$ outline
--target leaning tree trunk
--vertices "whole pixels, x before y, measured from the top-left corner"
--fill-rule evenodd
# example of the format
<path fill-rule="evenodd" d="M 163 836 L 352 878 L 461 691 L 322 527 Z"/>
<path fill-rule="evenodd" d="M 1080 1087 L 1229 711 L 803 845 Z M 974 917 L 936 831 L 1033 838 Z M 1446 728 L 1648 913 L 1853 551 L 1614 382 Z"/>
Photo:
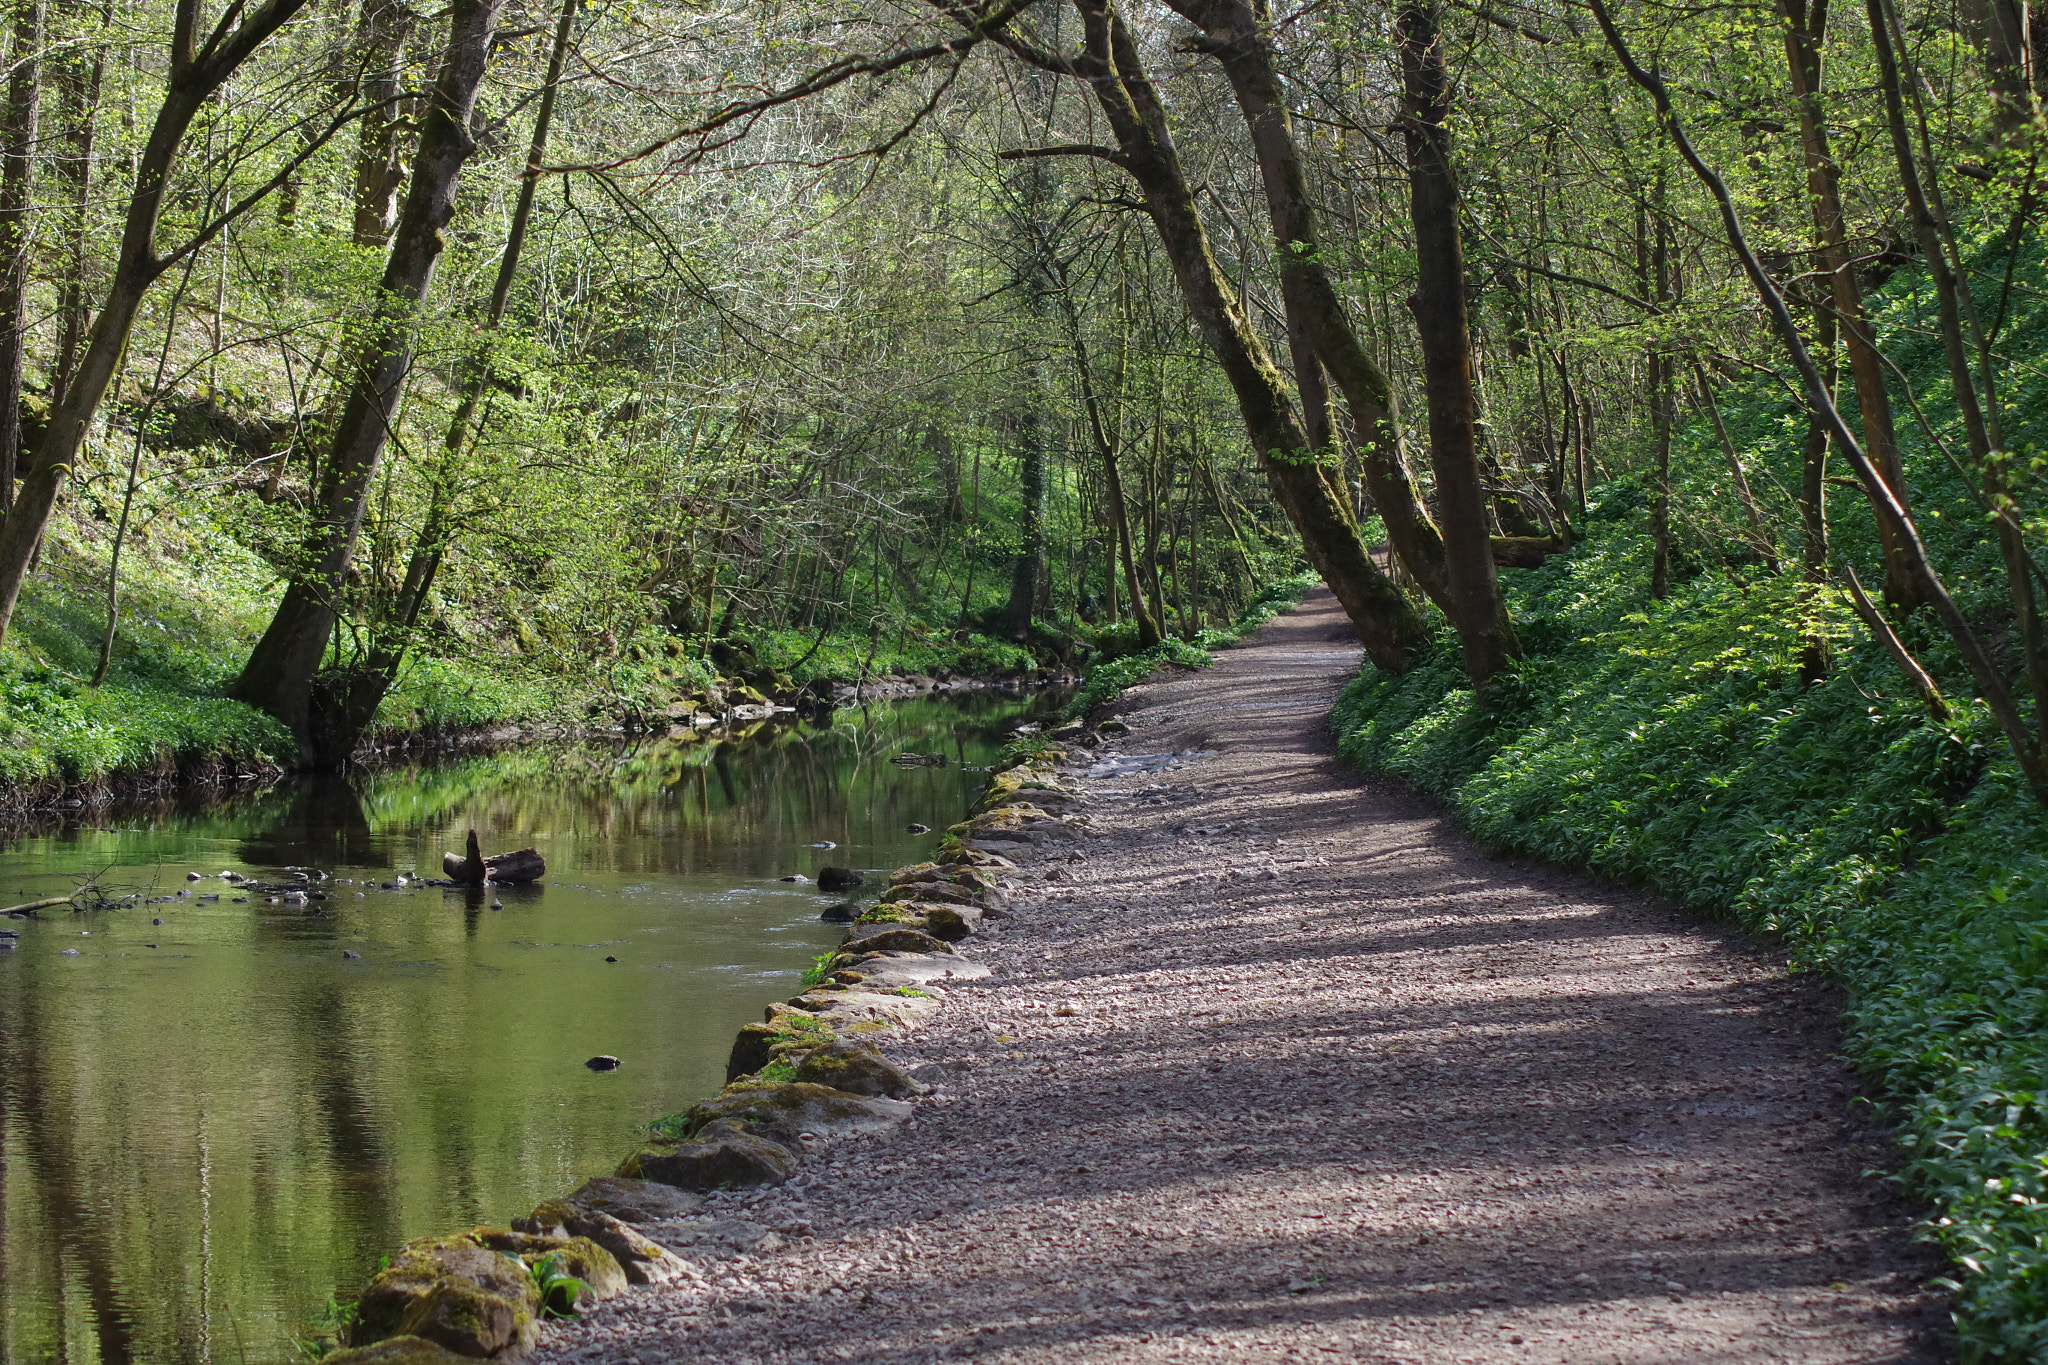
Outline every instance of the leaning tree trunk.
<path fill-rule="evenodd" d="M 443 234 L 452 219 L 461 168 L 475 148 L 470 123 L 504 0 L 457 0 L 452 12 L 448 47 L 421 127 L 415 164 L 373 311 L 364 322 L 349 362 L 350 387 L 322 464 L 304 562 L 229 694 L 280 719 L 317 761 L 346 759 L 316 743 L 312 722 L 312 686 L 340 612 L 342 590 L 359 540 L 366 504 L 388 437 L 398 420 L 404 382 L 410 367 L 420 309 L 444 246 Z"/>
<path fill-rule="evenodd" d="M 1175 10 L 1205 30 L 1197 45 L 1218 61 L 1231 85 L 1258 159 L 1276 250 L 1276 260 L 1291 343 L 1298 337 L 1321 363 L 1341 393 L 1350 412 L 1367 489 L 1395 553 L 1429 598 L 1451 614 L 1441 534 L 1418 496 L 1400 450 L 1389 382 L 1358 337 L 1324 264 L 1303 162 L 1293 135 L 1291 115 L 1269 38 L 1270 18 L 1254 0 L 1175 0 Z M 1312 411 L 1320 378 L 1297 354 L 1297 383 L 1309 382 L 1301 395 Z"/>
<path fill-rule="evenodd" d="M 1417 287 L 1412 302 L 1422 354 L 1432 465 L 1443 546 L 1447 610 L 1460 637 L 1467 674 L 1476 689 L 1485 689 L 1521 652 L 1498 584 L 1490 542 L 1485 488 L 1476 439 L 1471 347 L 1457 187 L 1446 120 L 1450 112 L 1451 90 L 1434 3 L 1411 2 L 1401 5 L 1396 23 L 1404 82 L 1404 129 L 1418 269 Z"/>
<path fill-rule="evenodd" d="M 315 690 L 313 726 L 333 752 L 348 753 L 371 723 L 397 677 L 442 562 L 457 532 L 456 497 L 458 478 L 492 372 L 490 338 L 502 324 L 531 218 L 567 49 L 579 0 L 563 0 L 520 188 L 481 327 L 483 337 L 465 359 L 457 407 L 444 436 L 441 451 L 430 476 L 426 513 L 408 559 L 406 573 L 394 598 L 375 604 L 366 658 L 351 667 L 333 672 Z"/>
<path fill-rule="evenodd" d="M 17 499 L 0 522 L 0 641 L 4 641 L 35 551 L 93 419 L 115 375 L 145 293 L 171 262 L 156 251 L 155 236 L 171 172 L 188 126 L 210 97 L 253 52 L 303 7 L 307 0 L 271 0 L 245 15 L 232 30 L 221 26 L 200 43 L 200 0 L 178 0 L 165 96 L 138 157 L 116 262 L 103 302 L 88 332 L 83 355 L 51 415 Z"/>
<path fill-rule="evenodd" d="M 994 35 L 995 40 L 1027 61 L 1087 80 L 1119 147 L 1085 149 L 1122 167 L 1134 177 L 1193 321 L 1230 384 L 1249 438 L 1278 501 L 1300 536 L 1306 557 L 1337 596 L 1358 631 L 1369 660 L 1386 671 L 1404 672 L 1427 641 L 1428 631 L 1419 613 L 1370 557 L 1346 505 L 1335 496 L 1311 455 L 1280 373 L 1223 284 L 1189 184 L 1173 144 L 1166 115 L 1128 30 L 1105 0 L 1075 0 L 1086 32 L 1082 52 L 1072 57 L 1042 52 L 1012 34 Z M 1009 157 L 1073 152 L 1073 147 L 1011 151 Z"/>

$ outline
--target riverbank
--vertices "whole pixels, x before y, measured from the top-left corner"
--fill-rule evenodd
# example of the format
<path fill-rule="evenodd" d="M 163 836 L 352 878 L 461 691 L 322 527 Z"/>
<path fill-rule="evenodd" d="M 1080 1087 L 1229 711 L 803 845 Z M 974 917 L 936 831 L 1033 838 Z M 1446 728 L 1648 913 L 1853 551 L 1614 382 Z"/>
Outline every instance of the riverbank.
<path fill-rule="evenodd" d="M 1007 911 L 966 946 L 994 975 L 948 985 L 920 1032 L 888 1041 L 889 1060 L 935 1087 L 893 1132 L 842 1138 L 777 1187 L 709 1192 L 697 1223 L 742 1228 L 686 1281 L 612 1301 L 544 1333 L 539 1361 L 718 1360 L 1246 1360 L 1316 1353 L 1369 1361 L 1533 1360 L 1928 1361 L 1939 1359 L 1940 1299 L 1920 1287 L 1938 1264 L 1909 1238 L 1913 1212 L 1861 1173 L 1883 1156 L 1838 1063 L 1834 1002 L 1812 984 L 1786 981 L 1781 957 L 1646 895 L 1485 856 L 1436 808 L 1337 766 L 1324 715 L 1359 655 L 1325 594 L 1199 672 L 1154 675 L 1120 703 L 1130 736 L 1066 758 L 1066 818 L 979 842 L 1009 859 Z"/>

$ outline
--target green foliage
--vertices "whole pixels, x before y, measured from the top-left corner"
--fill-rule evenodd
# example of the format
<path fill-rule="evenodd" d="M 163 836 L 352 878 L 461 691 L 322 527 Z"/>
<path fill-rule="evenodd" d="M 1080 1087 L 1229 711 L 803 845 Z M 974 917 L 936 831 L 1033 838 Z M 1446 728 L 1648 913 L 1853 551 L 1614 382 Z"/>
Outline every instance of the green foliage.
<path fill-rule="evenodd" d="M 1082 689 L 1065 711 L 1066 718 L 1082 717 L 1119 696 L 1123 690 L 1159 668 L 1170 665 L 1191 669 L 1206 667 L 1213 662 L 1210 651 L 1236 642 L 1281 611 L 1298 604 L 1321 579 L 1311 571 L 1300 570 L 1268 586 L 1227 628 L 1200 631 L 1193 641 L 1169 638 L 1152 648 L 1106 659 L 1087 670 Z"/>
<path fill-rule="evenodd" d="M 832 969 L 830 964 L 837 955 L 836 949 L 817 955 L 813 960 L 812 966 L 805 971 L 801 979 L 801 989 L 808 990 L 821 984 L 830 976 Z"/>
<path fill-rule="evenodd" d="M 579 1299 L 590 1292 L 590 1284 L 562 1270 L 563 1260 L 559 1253 L 549 1253 L 539 1257 L 529 1265 L 529 1273 L 539 1295 L 542 1317 L 571 1318 L 576 1316 Z"/>
<path fill-rule="evenodd" d="M 1700 574 L 1663 602 L 1644 604 L 1645 545 L 1627 514 L 1577 551 L 1536 571 L 1504 575 L 1531 650 L 1504 697 L 1482 709 L 1464 689 L 1452 639 L 1403 678 L 1369 672 L 1347 688 L 1335 713 L 1343 757 L 1448 800 L 1490 844 L 1598 870 L 1785 938 L 1801 970 L 1829 972 L 1850 990 L 1850 1048 L 1898 1128 L 1902 1180 L 1938 1210 L 1928 1229 L 1955 1258 L 1960 1340 L 1967 1360 L 2039 1359 L 2048 1346 L 2048 1014 L 2048 816 L 2023 792 L 1990 720 L 1972 704 L 1936 725 L 1832 590 L 1817 593 L 1789 575 L 1745 586 L 1722 574 Z M 1813 638 L 1828 640 L 1832 656 L 1825 680 L 1803 678 L 1801 657 Z"/>

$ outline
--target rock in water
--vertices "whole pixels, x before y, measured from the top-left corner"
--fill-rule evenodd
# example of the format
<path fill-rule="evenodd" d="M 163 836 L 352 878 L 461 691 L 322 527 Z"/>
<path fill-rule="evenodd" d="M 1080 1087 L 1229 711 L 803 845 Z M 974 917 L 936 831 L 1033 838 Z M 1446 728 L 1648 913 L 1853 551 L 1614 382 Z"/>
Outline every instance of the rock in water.
<path fill-rule="evenodd" d="M 931 827 L 920 823 L 912 823 L 907 828 L 907 832 L 914 836 L 927 834 L 931 832 Z"/>
<path fill-rule="evenodd" d="M 827 907 L 821 914 L 820 918 L 824 921 L 849 923 L 855 920 L 858 914 L 857 907 L 848 902 Z"/>
<path fill-rule="evenodd" d="M 610 1071 L 618 1069 L 621 1063 L 619 1058 L 609 1055 L 598 1055 L 587 1060 L 584 1065 L 594 1071 Z"/>
<path fill-rule="evenodd" d="M 853 869 L 835 866 L 820 868 L 817 879 L 818 886 L 825 891 L 835 893 L 851 890 L 861 885 L 864 880 L 863 876 Z"/>

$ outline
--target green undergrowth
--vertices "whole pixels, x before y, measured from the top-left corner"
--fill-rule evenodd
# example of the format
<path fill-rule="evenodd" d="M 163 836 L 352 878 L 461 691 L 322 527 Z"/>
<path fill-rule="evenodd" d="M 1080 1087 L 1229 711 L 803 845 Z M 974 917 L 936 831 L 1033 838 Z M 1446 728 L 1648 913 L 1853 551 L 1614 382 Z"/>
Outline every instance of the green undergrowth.
<path fill-rule="evenodd" d="M 1343 757 L 1449 801 L 1492 846 L 1594 869 L 1783 938 L 1800 970 L 1827 973 L 1849 990 L 1849 1051 L 1897 1134 L 1897 1178 L 1934 1209 L 1925 1230 L 1953 1256 L 1958 1334 L 1965 1361 L 2038 1360 L 2048 1354 L 2048 815 L 2024 793 L 1991 720 L 1972 702 L 1936 724 L 1834 592 L 1814 593 L 1792 577 L 1700 573 L 1662 602 L 1647 602 L 1647 544 L 1637 519 L 1597 529 L 1589 543 L 1537 570 L 1503 574 L 1530 657 L 1485 706 L 1464 689 L 1455 642 L 1443 635 L 1423 665 L 1400 678 L 1369 671 L 1345 691 L 1335 713 Z M 1828 644 L 1826 677 L 1802 677 L 1801 654 L 1815 638 Z M 1944 677 L 1959 676 L 1939 642 L 1923 631 L 1915 643 Z"/>
<path fill-rule="evenodd" d="M 239 549 L 204 538 L 160 535 L 129 555 L 121 604 L 121 627 L 104 685 L 91 687 L 105 621 L 104 565 L 93 538 L 61 518 L 46 536 L 40 569 L 25 589 L 0 666 L 0 785 L 15 795 L 58 786 L 92 785 L 123 777 L 157 777 L 209 768 L 235 773 L 266 770 L 291 753 L 291 741 L 270 718 L 221 695 L 227 680 L 260 625 L 262 602 L 231 572 L 192 573 L 183 568 L 202 556 L 217 564 L 233 564 Z"/>
<path fill-rule="evenodd" d="M 1108 658 L 1088 668 L 1084 675 L 1082 688 L 1063 713 L 1068 720 L 1082 716 L 1116 699 L 1127 688 L 1159 668 L 1171 665 L 1191 669 L 1209 666 L 1213 661 L 1211 651 L 1234 644 L 1281 612 L 1298 605 L 1321 580 L 1313 571 L 1301 569 L 1268 585 L 1228 627 L 1201 630 L 1190 639 L 1169 638 L 1148 649 Z"/>

